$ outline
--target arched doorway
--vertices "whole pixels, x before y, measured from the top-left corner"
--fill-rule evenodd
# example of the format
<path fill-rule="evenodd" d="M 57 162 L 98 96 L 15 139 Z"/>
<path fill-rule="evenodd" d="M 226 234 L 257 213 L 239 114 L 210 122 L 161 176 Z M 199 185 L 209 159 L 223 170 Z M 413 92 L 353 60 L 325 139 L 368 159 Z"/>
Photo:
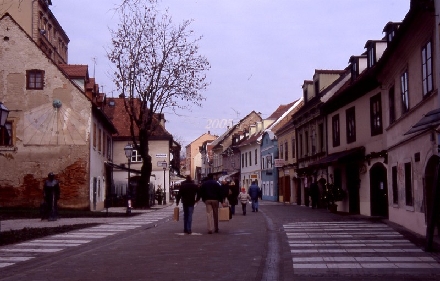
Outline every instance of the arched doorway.
<path fill-rule="evenodd" d="M 425 169 L 424 181 L 424 185 L 423 189 L 424 193 L 424 204 L 425 220 L 428 224 L 429 218 L 430 218 L 432 214 L 434 194 L 435 184 L 435 176 L 437 168 L 437 166 L 439 162 L 439 157 L 435 155 L 433 155 L 428 161 L 428 162 Z"/>
<path fill-rule="evenodd" d="M 371 212 L 371 216 L 379 216 L 388 218 L 388 206 L 389 208 L 388 199 L 387 176 L 387 170 L 385 166 L 381 163 L 376 163 L 370 170 L 370 196 Z"/>

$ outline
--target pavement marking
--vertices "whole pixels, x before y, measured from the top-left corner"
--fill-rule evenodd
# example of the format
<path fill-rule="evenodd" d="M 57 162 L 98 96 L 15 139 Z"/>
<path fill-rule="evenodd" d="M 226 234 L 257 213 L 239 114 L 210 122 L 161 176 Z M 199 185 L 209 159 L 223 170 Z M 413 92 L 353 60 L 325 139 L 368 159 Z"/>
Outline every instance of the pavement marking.
<path fill-rule="evenodd" d="M 300 269 L 319 269 L 321 273 L 335 273 L 334 269 L 351 270 L 359 271 L 347 271 L 361 273 L 365 270 L 374 269 L 378 270 L 385 269 L 393 269 L 389 271 L 381 271 L 381 273 L 395 274 L 398 270 L 411 269 L 415 272 L 422 272 L 427 269 L 438 270 L 440 265 L 433 257 L 426 253 L 387 225 L 368 222 L 296 222 L 283 225 L 292 255 L 292 264 L 294 269 L 298 269 L 294 274 L 303 275 L 317 274 L 316 272 Z"/>
<path fill-rule="evenodd" d="M 71 231 L 66 233 L 49 236 L 47 238 L 37 239 L 5 247 L 0 247 L 0 268 L 8 267 L 17 263 L 34 258 L 28 256 L 30 254 L 38 255 L 54 253 L 70 248 L 78 246 L 95 241 L 98 239 L 108 237 L 122 232 L 139 228 L 145 225 L 150 225 L 164 219 L 172 216 L 174 208 L 168 207 L 167 208 L 153 212 L 144 213 L 134 218 L 130 218 L 123 221 L 108 223 L 84 229 Z M 2 256 L 2 254 L 10 255 L 11 253 L 17 255 L 13 257 L 7 256 Z M 199 233 L 193 233 L 190 235 L 203 235 Z M 27 253 L 27 257 L 23 254 Z"/>

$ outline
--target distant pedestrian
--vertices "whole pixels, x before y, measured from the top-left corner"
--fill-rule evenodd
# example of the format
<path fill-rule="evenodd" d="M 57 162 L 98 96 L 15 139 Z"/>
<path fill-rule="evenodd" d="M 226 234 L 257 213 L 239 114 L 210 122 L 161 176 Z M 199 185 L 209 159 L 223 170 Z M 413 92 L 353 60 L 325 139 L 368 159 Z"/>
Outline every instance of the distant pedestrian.
<path fill-rule="evenodd" d="M 43 215 L 43 217 L 47 217 L 49 221 L 53 221 L 57 220 L 58 214 L 58 210 L 57 201 L 59 200 L 60 194 L 60 188 L 58 180 L 55 179 L 55 176 L 53 172 L 48 173 L 48 179 L 46 180 L 45 181 L 43 189 L 43 194 L 46 208 L 46 214 Z"/>
<path fill-rule="evenodd" d="M 252 203 L 252 212 L 258 212 L 258 198 L 261 197 L 261 190 L 258 186 L 256 181 L 252 181 L 252 183 L 250 187 L 249 186 L 248 194 L 250 195 Z"/>
<path fill-rule="evenodd" d="M 196 201 L 197 203 L 200 199 L 205 203 L 206 207 L 207 216 L 208 234 L 212 234 L 215 231 L 217 234 L 219 232 L 218 223 L 218 214 L 219 202 L 222 202 L 224 197 L 221 186 L 217 181 L 213 179 L 213 175 L 208 173 L 208 179 L 201 185 Z"/>
<path fill-rule="evenodd" d="M 313 209 L 318 208 L 319 192 L 319 187 L 316 181 L 310 185 L 310 194 L 312 207 Z"/>
<path fill-rule="evenodd" d="M 194 210 L 194 207 L 197 195 L 199 189 L 192 179 L 191 176 L 187 176 L 185 181 L 182 182 L 180 186 L 179 191 L 176 196 L 176 207 L 179 203 L 181 199 L 182 201 L 184 217 L 184 233 L 191 234 L 192 232 L 192 218 Z"/>
<path fill-rule="evenodd" d="M 231 209 L 231 214 L 234 215 L 235 213 L 235 206 L 238 205 L 238 196 L 240 192 L 239 189 L 238 185 L 235 184 L 234 181 L 231 181 L 229 185 L 229 188 L 228 199 Z"/>
<path fill-rule="evenodd" d="M 244 216 L 246 215 L 246 211 L 247 205 L 249 201 L 251 198 L 249 194 L 245 192 L 247 191 L 246 190 L 243 186 L 243 188 L 241 188 L 241 191 L 238 196 L 238 201 L 240 201 L 242 208 L 242 212 Z"/>

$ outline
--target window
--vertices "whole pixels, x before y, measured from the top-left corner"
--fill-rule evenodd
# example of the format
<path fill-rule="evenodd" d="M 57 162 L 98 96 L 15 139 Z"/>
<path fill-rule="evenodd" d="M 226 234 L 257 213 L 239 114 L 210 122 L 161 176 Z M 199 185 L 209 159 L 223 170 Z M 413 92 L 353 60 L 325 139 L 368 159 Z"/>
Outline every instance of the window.
<path fill-rule="evenodd" d="M 305 136 L 304 134 L 305 140 L 304 139 L 305 143 L 305 156 L 309 156 L 309 140 L 308 140 L 309 138 L 308 131 L 305 131 Z"/>
<path fill-rule="evenodd" d="M 27 89 L 34 89 L 39 90 L 43 89 L 44 83 L 44 71 L 40 70 L 30 70 L 26 71 L 26 85 Z"/>
<path fill-rule="evenodd" d="M 249 156 L 249 166 L 252 166 L 252 159 L 251 155 L 252 157 L 251 151 L 248 152 Z"/>
<path fill-rule="evenodd" d="M 319 124 L 318 127 L 319 146 L 319 151 L 317 152 L 324 152 L 325 150 L 324 132 L 324 126 L 323 124 Z"/>
<path fill-rule="evenodd" d="M 413 202 L 412 185 L 411 168 L 411 164 L 410 162 L 404 164 L 405 182 L 405 191 L 406 205 L 409 206 L 413 206 Z"/>
<path fill-rule="evenodd" d="M 389 116 L 390 124 L 394 123 L 396 119 L 395 104 L 395 93 L 394 84 L 389 90 L 388 96 L 389 102 Z"/>
<path fill-rule="evenodd" d="M 367 52 L 368 60 L 368 66 L 369 68 L 373 66 L 375 63 L 376 58 L 375 57 L 375 49 L 371 44 L 370 49 L 369 47 Z"/>
<path fill-rule="evenodd" d="M 244 165 L 244 154 L 242 154 L 241 157 L 241 164 L 243 165 L 241 165 L 243 169 Z"/>
<path fill-rule="evenodd" d="M 288 144 L 286 140 L 284 144 L 285 150 L 285 154 L 284 152 L 285 158 L 284 156 L 285 161 L 288 161 Z"/>
<path fill-rule="evenodd" d="M 303 143 L 302 134 L 300 134 L 299 137 L 299 157 L 302 157 L 303 155 Z"/>
<path fill-rule="evenodd" d="M 295 155 L 295 138 L 292 138 L 291 142 L 292 150 L 292 158 L 293 158 L 297 157 Z"/>
<path fill-rule="evenodd" d="M 256 148 L 255 150 L 255 156 L 254 154 L 255 158 L 254 156 L 255 160 L 255 165 L 258 165 L 258 152 Z"/>
<path fill-rule="evenodd" d="M 102 131 L 100 127 L 98 130 L 98 151 L 101 152 L 102 150 Z"/>
<path fill-rule="evenodd" d="M 268 169 L 272 169 L 273 165 L 272 164 L 272 155 L 268 155 L 267 157 L 266 155 L 267 167 Z"/>
<path fill-rule="evenodd" d="M 382 121 L 381 100 L 381 95 L 380 93 L 370 98 L 370 108 L 371 128 L 371 135 L 374 136 L 382 133 Z"/>
<path fill-rule="evenodd" d="M 315 128 L 312 128 L 311 143 L 311 151 L 312 155 L 315 155 L 316 153 L 316 133 Z"/>
<path fill-rule="evenodd" d="M 398 204 L 398 193 L 397 176 L 397 166 L 393 166 L 392 169 L 392 187 L 393 195 L 392 193 L 393 198 L 393 202 L 394 204 Z"/>
<path fill-rule="evenodd" d="M 142 158 L 140 154 L 137 150 L 134 150 L 132 151 L 131 162 L 142 162 Z"/>
<path fill-rule="evenodd" d="M 318 96 L 320 88 L 319 90 L 319 80 L 315 81 L 314 84 L 315 96 Z"/>
<path fill-rule="evenodd" d="M 6 122 L 5 125 L 6 126 L 0 127 L 0 146 L 11 146 L 13 145 L 12 140 L 12 123 L 8 122 Z"/>
<path fill-rule="evenodd" d="M 248 162 L 247 151 L 245 154 L 245 166 L 247 167 L 248 166 Z"/>
<path fill-rule="evenodd" d="M 407 70 L 401 75 L 400 79 L 401 85 L 401 90 L 402 108 L 402 114 L 407 112 L 409 109 L 409 102 L 408 83 L 408 72 Z"/>
<path fill-rule="evenodd" d="M 104 158 L 106 155 L 106 150 L 107 152 L 106 147 L 106 143 L 107 145 L 106 140 L 106 135 L 103 131 L 103 137 L 102 135 L 103 143 L 102 141 L 103 146 L 102 150 L 103 156 Z"/>
<path fill-rule="evenodd" d="M 352 107 L 346 110 L 346 129 L 347 139 L 347 143 L 351 143 L 355 141 L 356 141 L 356 135 L 355 116 L 355 107 Z"/>
<path fill-rule="evenodd" d="M 280 150 L 279 155 L 279 159 L 284 159 L 284 150 L 282 142 L 280 145 L 279 152 Z"/>
<path fill-rule="evenodd" d="M 429 41 L 422 49 L 422 68 L 423 90 L 423 95 L 425 96 L 433 90 L 433 83 L 432 58 L 432 54 L 431 41 Z"/>
<path fill-rule="evenodd" d="M 336 147 L 340 145 L 340 135 L 339 118 L 339 114 L 338 114 L 332 117 L 332 133 L 333 147 Z"/>
<path fill-rule="evenodd" d="M 358 74 L 358 65 L 356 61 L 353 61 L 351 65 L 351 80 L 353 81 L 357 78 Z"/>
<path fill-rule="evenodd" d="M 111 153 L 111 137 L 109 136 L 107 136 L 107 158 L 110 159 L 111 159 L 112 154 Z"/>
<path fill-rule="evenodd" d="M 97 136 L 97 128 L 96 123 L 93 123 L 93 147 L 96 148 Z"/>

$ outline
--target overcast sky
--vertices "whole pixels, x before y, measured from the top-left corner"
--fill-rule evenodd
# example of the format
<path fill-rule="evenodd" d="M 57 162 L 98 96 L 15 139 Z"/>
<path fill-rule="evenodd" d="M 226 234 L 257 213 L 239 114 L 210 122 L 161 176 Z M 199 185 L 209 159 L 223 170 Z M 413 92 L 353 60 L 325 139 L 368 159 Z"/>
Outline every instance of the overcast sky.
<path fill-rule="evenodd" d="M 409 9 L 410 0 L 165 0 L 160 3 L 163 8 L 168 8 L 175 25 L 186 19 L 193 19 L 191 26 L 196 35 L 203 36 L 200 46 L 200 54 L 206 56 L 212 66 L 207 76 L 211 84 L 206 92 L 202 92 L 206 99 L 201 108 L 194 106 L 192 112 L 180 112 L 179 117 L 166 110 L 167 130 L 179 140 L 183 147 L 207 131 L 220 135 L 226 130 L 227 121 L 237 122 L 253 110 L 261 113 L 263 118 L 268 117 L 279 105 L 292 102 L 301 96 L 303 80 L 312 80 L 315 69 L 343 69 L 347 67 L 350 56 L 365 52 L 364 46 L 367 40 L 381 39 L 383 35 L 382 31 L 386 23 L 402 21 Z M 109 27 L 114 29 L 119 19 L 113 8 L 122 0 L 53 0 L 52 11 L 70 39 L 69 50 L 69 64 L 88 64 L 90 73 L 108 96 L 118 97 L 109 74 L 113 67 L 106 57 L 106 51 L 110 46 L 110 36 Z"/>

